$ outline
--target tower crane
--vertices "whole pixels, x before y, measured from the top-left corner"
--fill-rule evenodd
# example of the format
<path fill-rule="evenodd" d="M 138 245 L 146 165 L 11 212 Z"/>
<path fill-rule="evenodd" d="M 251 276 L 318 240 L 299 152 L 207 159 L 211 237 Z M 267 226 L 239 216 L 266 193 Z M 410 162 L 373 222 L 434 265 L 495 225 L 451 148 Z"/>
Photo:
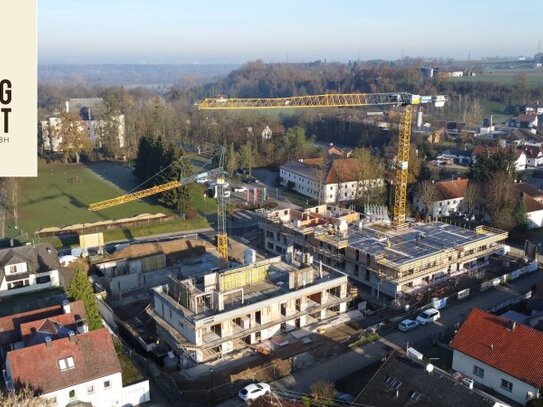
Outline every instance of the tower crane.
<path fill-rule="evenodd" d="M 223 146 L 218 153 L 218 159 L 219 163 L 218 168 L 213 169 L 204 173 L 200 173 L 173 181 L 130 193 L 106 200 L 89 204 L 89 211 L 97 211 L 124 204 L 186 185 L 196 181 L 200 177 L 205 173 L 209 176 L 216 177 L 216 182 L 218 206 L 217 214 L 218 216 L 216 241 L 219 260 L 221 268 L 226 266 L 229 257 L 228 248 L 228 238 L 226 230 L 226 202 L 224 194 L 225 187 L 225 181 L 224 162 L 225 150 Z"/>
<path fill-rule="evenodd" d="M 395 227 L 400 228 L 406 224 L 406 209 L 408 170 L 413 111 L 413 106 L 424 104 L 433 104 L 437 107 L 443 107 L 447 97 L 442 95 L 434 96 L 422 96 L 403 92 L 398 93 L 376 93 L 362 94 L 358 93 L 346 94 L 329 94 L 276 98 L 209 98 L 205 99 L 197 105 L 200 110 L 225 110 L 248 109 L 322 108 L 343 107 L 356 107 L 382 105 L 405 106 L 401 118 L 398 136 L 397 162 L 394 179 L 395 189 L 393 216 L 393 223 Z"/>

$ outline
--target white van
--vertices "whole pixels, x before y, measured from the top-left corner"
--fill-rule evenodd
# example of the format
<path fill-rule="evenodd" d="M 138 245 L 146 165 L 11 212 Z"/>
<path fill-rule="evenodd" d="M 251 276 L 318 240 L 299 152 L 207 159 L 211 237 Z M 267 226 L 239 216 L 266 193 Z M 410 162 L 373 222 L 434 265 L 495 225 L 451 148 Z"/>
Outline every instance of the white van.
<path fill-rule="evenodd" d="M 429 308 L 425 310 L 418 316 L 417 315 L 416 321 L 421 325 L 425 325 L 431 322 L 432 322 L 436 321 L 440 319 L 440 311 L 435 308 Z"/>

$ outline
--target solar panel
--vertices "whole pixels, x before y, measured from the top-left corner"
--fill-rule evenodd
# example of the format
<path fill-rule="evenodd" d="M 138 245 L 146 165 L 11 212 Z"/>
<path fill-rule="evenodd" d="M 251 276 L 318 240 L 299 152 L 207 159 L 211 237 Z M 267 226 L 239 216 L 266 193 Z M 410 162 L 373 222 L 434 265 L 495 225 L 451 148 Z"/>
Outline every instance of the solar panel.
<path fill-rule="evenodd" d="M 417 391 L 413 391 L 410 396 L 410 399 L 416 402 L 420 399 L 422 395 L 421 393 Z"/>

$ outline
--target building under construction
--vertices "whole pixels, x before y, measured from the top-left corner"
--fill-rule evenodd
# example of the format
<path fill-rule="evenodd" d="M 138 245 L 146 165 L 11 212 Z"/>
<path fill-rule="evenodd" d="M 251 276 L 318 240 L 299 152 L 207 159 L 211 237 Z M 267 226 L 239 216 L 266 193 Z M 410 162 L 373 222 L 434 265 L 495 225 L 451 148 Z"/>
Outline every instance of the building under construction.
<path fill-rule="evenodd" d="M 440 222 L 410 224 L 403 228 L 393 228 L 385 222 L 366 222 L 359 213 L 346 209 L 323 205 L 301 211 L 290 209 L 260 211 L 263 221 L 260 226 L 263 231 L 265 249 L 271 253 L 285 255 L 287 259 L 299 253 L 312 252 L 315 261 L 320 261 L 325 265 L 345 273 L 350 277 L 370 287 L 374 296 L 385 295 L 393 299 L 397 298 L 399 293 L 408 293 L 428 287 L 442 279 L 454 277 L 478 268 L 488 260 L 489 256 L 503 250 L 503 242 L 507 237 L 507 232 L 479 225 L 474 231 Z"/>
<path fill-rule="evenodd" d="M 226 354 L 248 347 L 254 347 L 275 335 L 323 321 L 346 311 L 351 297 L 347 286 L 348 278 L 338 273 L 315 268 L 307 264 L 313 262 L 310 255 L 303 259 L 306 265 L 299 263 L 286 264 L 277 257 L 236 268 L 207 274 L 198 279 L 177 280 L 171 277 L 168 284 L 154 288 L 154 305 L 152 315 L 156 322 L 157 334 L 179 355 L 185 355 L 198 363 L 217 359 Z"/>

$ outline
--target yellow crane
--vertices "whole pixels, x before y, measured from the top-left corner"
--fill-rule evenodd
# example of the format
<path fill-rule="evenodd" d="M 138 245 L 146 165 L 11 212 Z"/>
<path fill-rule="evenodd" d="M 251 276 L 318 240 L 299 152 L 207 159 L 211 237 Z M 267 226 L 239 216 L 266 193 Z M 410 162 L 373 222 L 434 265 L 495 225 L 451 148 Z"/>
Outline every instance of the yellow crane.
<path fill-rule="evenodd" d="M 216 182 L 218 206 L 217 212 L 218 216 L 216 241 L 218 254 L 221 267 L 226 266 L 229 257 L 228 250 L 228 238 L 226 230 L 226 203 L 224 193 L 224 187 L 225 183 L 223 166 L 224 162 L 225 149 L 221 148 L 218 154 L 219 162 L 218 168 L 174 181 L 158 185 L 138 191 L 126 194 L 106 200 L 89 204 L 89 211 L 98 211 L 137 200 L 180 187 L 194 182 L 205 174 L 207 177 L 216 177 Z"/>
<path fill-rule="evenodd" d="M 405 106 L 401 119 L 398 137 L 397 163 L 394 180 L 395 188 L 395 194 L 393 214 L 393 225 L 398 228 L 405 225 L 406 217 L 406 209 L 408 170 L 413 111 L 413 106 L 423 104 L 433 104 L 437 107 L 442 107 L 447 99 L 446 96 L 423 96 L 402 92 L 398 93 L 376 93 L 362 94 L 358 93 L 346 94 L 328 94 L 290 97 L 274 98 L 207 98 L 198 104 L 198 108 L 202 110 L 266 109 L 303 108 L 319 108 L 356 107 L 380 105 Z"/>

